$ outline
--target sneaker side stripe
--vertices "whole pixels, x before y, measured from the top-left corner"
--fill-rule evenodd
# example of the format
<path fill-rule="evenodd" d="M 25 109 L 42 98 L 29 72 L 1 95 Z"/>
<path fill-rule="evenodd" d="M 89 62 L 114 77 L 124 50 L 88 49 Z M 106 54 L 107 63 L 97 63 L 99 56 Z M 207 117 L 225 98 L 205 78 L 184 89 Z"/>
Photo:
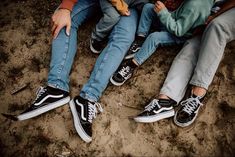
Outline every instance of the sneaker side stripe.
<path fill-rule="evenodd" d="M 173 107 L 167 108 L 163 107 L 158 110 L 156 111 L 157 110 L 152 111 L 157 114 L 163 111 L 164 110 L 168 111 L 173 109 Z"/>
<path fill-rule="evenodd" d="M 77 104 L 81 107 L 81 116 L 84 121 L 86 121 L 86 119 L 84 115 L 84 108 L 82 104 L 78 102 L 80 101 L 76 100 L 75 100 Z"/>
<path fill-rule="evenodd" d="M 40 104 L 46 100 L 46 99 L 51 98 L 59 98 L 63 97 L 63 93 L 62 95 L 48 95 L 45 97 L 39 102 L 34 104 L 34 106 L 42 105 Z"/>
<path fill-rule="evenodd" d="M 80 121 L 78 117 L 78 113 L 77 113 L 75 105 L 72 99 L 69 103 L 69 104 L 72 114 L 74 121 L 74 125 L 76 130 L 78 134 L 84 141 L 88 143 L 92 141 L 92 138 L 88 135 L 86 133 L 83 129 L 80 123 Z"/>
<path fill-rule="evenodd" d="M 51 103 L 45 106 L 39 108 L 30 112 L 24 113 L 25 114 L 21 114 L 17 116 L 18 120 L 20 120 L 20 121 L 35 117 L 40 115 L 46 112 L 56 108 L 64 105 L 70 101 L 70 97 L 69 96 L 53 103 Z"/>

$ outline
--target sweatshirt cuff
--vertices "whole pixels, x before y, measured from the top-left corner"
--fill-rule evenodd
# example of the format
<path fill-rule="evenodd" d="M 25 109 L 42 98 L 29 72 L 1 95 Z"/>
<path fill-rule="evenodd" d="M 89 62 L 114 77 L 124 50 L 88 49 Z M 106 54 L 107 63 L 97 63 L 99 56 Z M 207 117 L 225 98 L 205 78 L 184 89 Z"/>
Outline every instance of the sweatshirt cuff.
<path fill-rule="evenodd" d="M 163 17 L 167 15 L 169 13 L 167 8 L 162 9 L 159 13 L 157 13 L 159 17 Z"/>
<path fill-rule="evenodd" d="M 67 9 L 71 11 L 72 11 L 73 7 L 76 2 L 77 1 L 67 0 L 63 0 L 60 6 L 58 7 L 61 9 Z"/>

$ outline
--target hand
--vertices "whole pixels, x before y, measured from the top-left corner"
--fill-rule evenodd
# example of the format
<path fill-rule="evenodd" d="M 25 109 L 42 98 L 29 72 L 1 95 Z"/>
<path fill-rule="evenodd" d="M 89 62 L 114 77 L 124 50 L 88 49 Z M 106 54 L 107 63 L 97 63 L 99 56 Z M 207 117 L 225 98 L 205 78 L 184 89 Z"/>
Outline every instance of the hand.
<path fill-rule="evenodd" d="M 126 12 L 125 11 L 123 15 L 126 16 L 130 16 L 130 11 L 128 9 Z"/>
<path fill-rule="evenodd" d="M 60 9 L 56 11 L 55 12 L 52 17 L 51 20 L 52 18 L 52 29 L 51 29 L 54 40 L 58 35 L 61 29 L 66 26 L 66 34 L 69 36 L 70 33 L 71 23 L 70 11 L 66 9 Z"/>
<path fill-rule="evenodd" d="M 158 13 L 162 10 L 166 8 L 164 4 L 160 1 L 156 1 L 154 9 L 155 12 Z"/>

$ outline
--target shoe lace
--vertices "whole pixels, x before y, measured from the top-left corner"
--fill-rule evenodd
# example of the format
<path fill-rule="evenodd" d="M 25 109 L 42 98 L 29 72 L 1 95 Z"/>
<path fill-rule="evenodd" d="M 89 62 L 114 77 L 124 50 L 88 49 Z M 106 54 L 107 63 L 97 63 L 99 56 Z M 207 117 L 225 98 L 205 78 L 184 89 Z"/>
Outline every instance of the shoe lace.
<path fill-rule="evenodd" d="M 129 66 L 125 66 L 127 67 L 123 67 L 118 73 L 123 77 L 127 77 L 130 71 L 131 70 Z"/>
<path fill-rule="evenodd" d="M 198 105 L 203 105 L 200 101 L 198 97 L 194 98 L 195 97 L 193 97 L 186 99 L 187 100 L 181 102 L 181 105 L 185 107 L 183 107 L 183 111 L 184 111 L 190 115 L 195 111 L 196 108 L 197 110 Z"/>
<path fill-rule="evenodd" d="M 42 87 L 39 87 L 36 93 L 36 98 L 33 103 L 34 103 L 41 97 L 43 93 L 45 93 L 47 89 Z"/>
<path fill-rule="evenodd" d="M 157 99 L 153 99 L 153 101 L 150 101 L 152 102 L 145 107 L 145 111 L 151 111 L 152 110 L 157 106 L 160 108 L 161 107 L 160 104 L 159 104 Z"/>
<path fill-rule="evenodd" d="M 133 43 L 133 44 L 130 49 L 131 51 L 136 50 L 139 46 L 139 44 L 137 43 Z"/>
<path fill-rule="evenodd" d="M 88 120 L 91 124 L 92 122 L 92 120 L 96 118 L 97 113 L 99 113 L 103 112 L 103 109 L 100 103 L 96 102 L 94 104 L 89 102 L 88 107 Z M 98 107 L 98 112 L 97 110 Z"/>

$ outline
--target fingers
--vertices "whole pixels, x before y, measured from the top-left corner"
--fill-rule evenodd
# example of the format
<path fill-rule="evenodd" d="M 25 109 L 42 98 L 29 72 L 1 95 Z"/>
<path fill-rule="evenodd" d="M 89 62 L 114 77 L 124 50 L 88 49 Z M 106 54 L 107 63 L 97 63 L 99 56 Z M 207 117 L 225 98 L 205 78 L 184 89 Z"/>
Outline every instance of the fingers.
<path fill-rule="evenodd" d="M 126 16 L 129 16 L 130 15 L 130 11 L 128 9 L 126 12 Z"/>
<path fill-rule="evenodd" d="M 64 27 L 60 25 L 58 26 L 57 26 L 53 32 L 53 38 L 56 39 L 60 31 L 60 30 Z"/>
<path fill-rule="evenodd" d="M 68 24 L 66 27 L 66 33 L 68 37 L 70 34 L 71 24 Z"/>
<path fill-rule="evenodd" d="M 154 9 L 154 11 L 158 13 L 163 9 L 165 8 L 165 5 L 160 1 L 156 1 Z"/>

